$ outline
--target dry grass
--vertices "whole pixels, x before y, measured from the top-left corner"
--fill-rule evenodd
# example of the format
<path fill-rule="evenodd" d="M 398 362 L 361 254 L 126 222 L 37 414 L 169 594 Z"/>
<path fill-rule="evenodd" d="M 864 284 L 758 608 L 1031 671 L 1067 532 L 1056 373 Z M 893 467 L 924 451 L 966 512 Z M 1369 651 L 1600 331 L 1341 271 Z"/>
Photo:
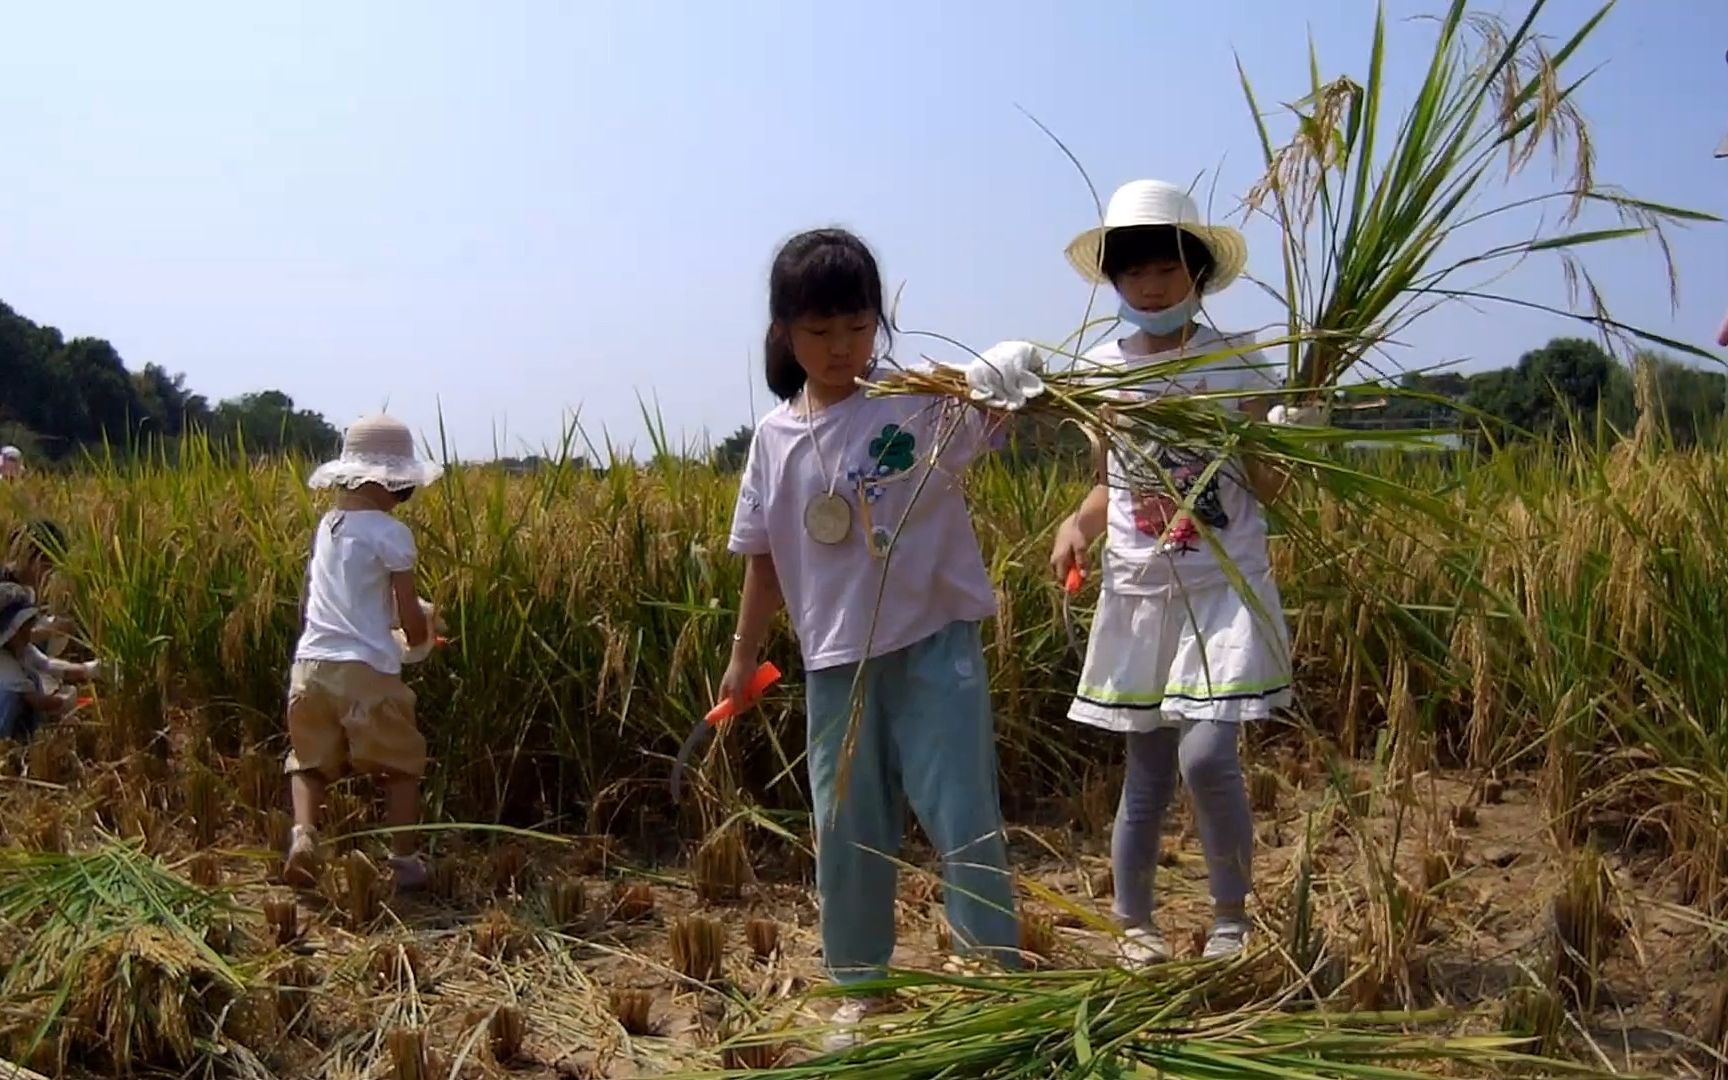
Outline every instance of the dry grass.
<path fill-rule="evenodd" d="M 674 921 L 669 928 L 669 941 L 672 969 L 683 977 L 697 983 L 710 983 L 719 978 L 724 966 L 726 934 L 724 926 L 716 920 L 700 915 L 691 915 Z"/>

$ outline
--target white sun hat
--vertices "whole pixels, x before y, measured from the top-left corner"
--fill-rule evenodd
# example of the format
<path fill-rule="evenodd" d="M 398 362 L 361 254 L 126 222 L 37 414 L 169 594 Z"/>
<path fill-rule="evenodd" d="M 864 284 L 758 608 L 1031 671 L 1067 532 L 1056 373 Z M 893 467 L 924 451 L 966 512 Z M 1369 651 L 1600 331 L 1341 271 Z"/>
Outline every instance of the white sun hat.
<path fill-rule="evenodd" d="M 366 483 L 375 483 L 392 492 L 430 484 L 442 475 L 442 466 L 417 458 L 412 434 L 404 423 L 388 415 L 377 414 L 356 420 L 345 432 L 341 454 L 337 459 L 320 465 L 309 478 L 309 486 L 314 489 L 331 487 L 354 488 Z"/>
<path fill-rule="evenodd" d="M 9 460 L 22 460 L 22 454 L 18 447 L 11 445 L 0 446 L 0 459 Z"/>
<path fill-rule="evenodd" d="M 1247 266 L 1247 245 L 1241 233 L 1230 226 L 1205 224 L 1193 198 L 1183 188 L 1158 180 L 1136 180 L 1119 187 L 1111 196 L 1101 225 L 1081 233 L 1065 250 L 1069 261 L 1081 275 L 1094 284 L 1110 284 L 1101 267 L 1105 237 L 1111 230 L 1142 226 L 1176 226 L 1202 242 L 1212 255 L 1214 266 L 1202 290 L 1205 294 L 1216 292 L 1231 284 Z"/>

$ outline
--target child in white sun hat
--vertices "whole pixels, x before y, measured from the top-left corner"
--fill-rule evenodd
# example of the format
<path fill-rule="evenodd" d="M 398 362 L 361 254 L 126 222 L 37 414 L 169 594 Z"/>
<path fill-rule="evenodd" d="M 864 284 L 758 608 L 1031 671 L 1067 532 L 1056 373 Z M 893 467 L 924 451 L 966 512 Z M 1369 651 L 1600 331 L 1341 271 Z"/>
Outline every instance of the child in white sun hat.
<path fill-rule="evenodd" d="M 335 504 L 319 522 L 308 568 L 303 628 L 291 673 L 286 720 L 291 746 L 287 761 L 295 821 L 284 875 L 292 885 L 307 887 L 316 883 L 319 856 L 316 831 L 327 784 L 354 770 L 379 776 L 385 789 L 387 825 L 412 826 L 419 818 L 419 785 L 427 760 L 426 743 L 415 723 L 415 696 L 400 677 L 403 663 L 424 656 L 433 638 L 432 610 L 415 589 L 416 546 L 411 530 L 394 516 L 394 510 L 441 475 L 441 466 L 417 459 L 412 434 L 403 423 L 385 414 L 357 419 L 346 431 L 340 457 L 317 468 L 308 482 L 313 489 L 336 488 Z M 391 866 L 398 890 L 423 886 L 428 873 L 412 833 L 393 834 Z"/>
<path fill-rule="evenodd" d="M 1254 461 L 1231 460 L 1209 474 L 1207 456 L 1170 444 L 1108 454 L 1100 481 L 1057 530 L 1051 565 L 1062 582 L 1101 533 L 1106 539 L 1100 599 L 1070 719 L 1125 734 L 1128 768 L 1111 838 L 1116 915 L 1124 931 L 1123 958 L 1137 965 L 1167 958 L 1170 951 L 1153 923 L 1153 884 L 1164 817 L 1180 774 L 1190 791 L 1207 860 L 1215 918 L 1203 955 L 1216 959 L 1239 953 L 1246 945 L 1253 830 L 1238 746 L 1241 723 L 1267 717 L 1290 702 L 1291 671 L 1279 593 L 1271 575 L 1263 503 L 1280 495 L 1285 478 Z M 1127 335 L 1092 349 L 1084 360 L 1114 378 L 1146 365 L 1250 346 L 1253 334 L 1220 332 L 1204 320 L 1204 298 L 1231 284 L 1246 268 L 1247 244 L 1236 229 L 1205 223 L 1187 192 L 1159 180 L 1125 184 L 1110 200 L 1103 224 L 1080 235 L 1067 249 L 1068 259 L 1087 280 L 1115 289 Z M 1126 392 L 1149 395 L 1222 394 L 1278 389 L 1281 381 L 1255 352 L 1153 376 Z M 1278 407 L 1273 422 L 1319 422 L 1311 411 Z M 1239 399 L 1242 410 L 1265 420 L 1270 411 L 1265 400 Z M 1246 594 L 1229 581 L 1218 551 L 1246 578 Z"/>

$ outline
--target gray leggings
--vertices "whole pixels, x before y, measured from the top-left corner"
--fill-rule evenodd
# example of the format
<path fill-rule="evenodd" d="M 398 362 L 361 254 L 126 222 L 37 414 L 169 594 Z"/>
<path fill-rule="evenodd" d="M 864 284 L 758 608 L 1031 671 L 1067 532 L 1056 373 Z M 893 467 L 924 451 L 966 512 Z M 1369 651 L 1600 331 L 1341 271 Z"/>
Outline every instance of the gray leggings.
<path fill-rule="evenodd" d="M 1178 771 L 1189 790 L 1208 868 L 1210 893 L 1216 906 L 1242 905 L 1249 892 L 1254 835 L 1249 803 L 1238 751 L 1239 722 L 1185 721 L 1179 727 L 1127 734 L 1127 768 L 1112 838 L 1115 914 L 1126 928 L 1148 924 L 1153 910 L 1153 880 L 1158 865 L 1164 816 L 1176 788 Z"/>

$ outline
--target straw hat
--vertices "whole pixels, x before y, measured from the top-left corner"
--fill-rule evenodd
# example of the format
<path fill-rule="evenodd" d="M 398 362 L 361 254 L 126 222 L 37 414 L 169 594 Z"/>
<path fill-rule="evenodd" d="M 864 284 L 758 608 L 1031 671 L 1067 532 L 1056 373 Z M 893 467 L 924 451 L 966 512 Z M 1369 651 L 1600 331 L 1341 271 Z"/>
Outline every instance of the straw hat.
<path fill-rule="evenodd" d="M 33 591 L 15 582 L 0 583 L 0 646 L 9 641 L 19 630 L 39 614 Z"/>
<path fill-rule="evenodd" d="M 417 459 L 412 433 L 402 422 L 388 415 L 378 414 L 355 420 L 345 433 L 340 458 L 317 467 L 307 482 L 311 488 L 343 487 L 352 489 L 366 483 L 375 483 L 391 491 L 429 485 L 443 473 L 441 465 Z"/>
<path fill-rule="evenodd" d="M 1067 258 L 1080 274 L 1093 284 L 1110 284 L 1101 270 L 1105 236 L 1114 229 L 1142 226 L 1176 226 L 1200 240 L 1211 253 L 1215 265 L 1202 291 L 1207 294 L 1221 290 L 1235 280 L 1247 266 L 1247 244 L 1239 231 L 1228 226 L 1204 224 L 1195 200 L 1183 189 L 1159 180 L 1136 180 L 1117 188 L 1107 206 L 1102 225 L 1081 233 L 1066 249 Z"/>

